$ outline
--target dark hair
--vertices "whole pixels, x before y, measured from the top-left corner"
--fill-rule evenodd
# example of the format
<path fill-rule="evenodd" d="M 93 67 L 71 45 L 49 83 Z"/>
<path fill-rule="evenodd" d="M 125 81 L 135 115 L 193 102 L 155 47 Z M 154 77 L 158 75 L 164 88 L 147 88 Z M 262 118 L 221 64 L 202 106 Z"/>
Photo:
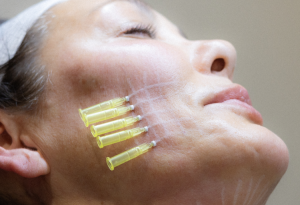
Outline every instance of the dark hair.
<path fill-rule="evenodd" d="M 29 30 L 16 53 L 8 62 L 0 66 L 0 109 L 11 111 L 29 111 L 34 109 L 38 103 L 39 99 L 45 88 L 47 79 L 47 76 L 45 72 L 45 66 L 43 66 L 39 59 L 38 51 L 40 50 L 47 28 L 45 20 L 45 15 L 42 16 Z"/>
<path fill-rule="evenodd" d="M 2 65 L 0 65 L 0 109 L 10 112 L 28 112 L 38 110 L 38 105 L 44 90 L 45 90 L 47 79 L 47 73 L 39 57 L 39 51 L 41 50 L 47 31 L 47 27 L 48 21 L 45 21 L 48 15 L 47 11 L 28 31 L 16 53 L 9 61 Z M 21 186 L 17 189 L 10 187 L 12 185 L 4 183 L 4 188 L 1 184 L 0 201 L 0 205 L 15 205 L 42 204 L 27 194 L 27 191 Z M 13 177 L 6 180 L 13 180 Z"/>

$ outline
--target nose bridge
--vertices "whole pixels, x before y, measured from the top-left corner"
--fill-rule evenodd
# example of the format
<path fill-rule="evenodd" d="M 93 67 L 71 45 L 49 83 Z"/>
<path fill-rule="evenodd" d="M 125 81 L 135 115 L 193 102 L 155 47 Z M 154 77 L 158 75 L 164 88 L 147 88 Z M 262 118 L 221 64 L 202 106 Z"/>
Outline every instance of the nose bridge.
<path fill-rule="evenodd" d="M 192 47 L 191 61 L 193 65 L 193 66 L 198 72 L 210 74 L 210 73 L 214 73 L 212 68 L 215 61 L 219 59 L 223 59 L 225 63 L 224 67 L 222 69 L 218 74 L 223 75 L 225 75 L 231 79 L 233 75 L 233 71 L 235 67 L 236 63 L 236 51 L 232 44 L 226 41 L 222 40 L 208 40 L 206 41 L 194 41 Z"/>

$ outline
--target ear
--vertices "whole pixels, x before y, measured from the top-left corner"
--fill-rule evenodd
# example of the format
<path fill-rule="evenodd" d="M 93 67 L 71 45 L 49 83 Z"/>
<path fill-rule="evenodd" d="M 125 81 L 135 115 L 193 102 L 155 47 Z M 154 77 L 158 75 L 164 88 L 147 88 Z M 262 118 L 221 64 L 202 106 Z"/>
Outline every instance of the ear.
<path fill-rule="evenodd" d="M 8 114 L 0 110 L 0 169 L 7 171 L 13 172 L 23 177 L 28 178 L 33 178 L 50 173 L 50 168 L 46 161 L 43 157 L 35 144 L 32 140 L 28 133 L 24 133 L 24 129 L 22 129 L 22 125 L 18 122 L 16 117 Z M 29 143 L 30 147 L 27 146 Z"/>

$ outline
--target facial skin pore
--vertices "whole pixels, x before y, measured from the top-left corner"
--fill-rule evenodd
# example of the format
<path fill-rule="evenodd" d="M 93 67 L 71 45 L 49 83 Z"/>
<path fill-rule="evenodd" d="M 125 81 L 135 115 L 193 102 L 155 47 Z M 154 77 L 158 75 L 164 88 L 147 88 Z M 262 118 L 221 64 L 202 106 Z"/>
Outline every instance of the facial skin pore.
<path fill-rule="evenodd" d="M 51 169 L 46 181 L 52 186 L 53 204 L 100 204 L 140 204 L 251 205 L 264 204 L 286 170 L 288 162 L 288 151 L 281 139 L 264 127 L 259 112 L 244 105 L 228 103 L 209 103 L 217 94 L 226 90 L 245 93 L 244 88 L 231 82 L 236 61 L 236 51 L 230 43 L 221 40 L 203 41 L 189 41 L 180 34 L 178 28 L 161 15 L 153 10 L 129 1 L 72 0 L 61 4 L 52 9 L 54 15 L 49 26 L 49 34 L 43 46 L 41 59 L 45 64 L 49 73 L 49 80 L 42 109 L 39 115 L 23 121 L 24 126 L 37 148 L 44 156 Z M 136 106 L 135 111 L 127 115 L 142 115 L 144 119 L 133 127 L 150 126 L 149 132 L 133 139 L 106 147 L 100 150 L 90 132 L 80 120 L 77 110 L 117 97 L 122 97 L 131 95 L 130 103 Z M 149 152 L 111 171 L 107 167 L 105 158 L 114 156 L 133 147 L 154 140 L 158 141 L 157 146 Z M 225 65 L 220 69 L 216 68 L 214 62 L 218 59 L 224 59 Z M 223 94 L 230 96 L 231 92 Z"/>

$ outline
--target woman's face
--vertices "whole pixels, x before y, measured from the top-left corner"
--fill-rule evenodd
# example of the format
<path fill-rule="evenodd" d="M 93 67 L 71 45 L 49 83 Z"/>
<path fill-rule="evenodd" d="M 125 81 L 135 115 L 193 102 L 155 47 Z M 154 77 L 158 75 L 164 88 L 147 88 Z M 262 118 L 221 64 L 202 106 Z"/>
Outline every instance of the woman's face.
<path fill-rule="evenodd" d="M 181 204 L 262 204 L 272 191 L 286 170 L 288 162 L 288 152 L 284 143 L 273 133 L 262 126 L 262 119 L 259 113 L 252 107 L 246 89 L 232 82 L 232 76 L 236 61 L 236 51 L 230 43 L 221 40 L 205 41 L 189 41 L 181 33 L 177 27 L 161 15 L 143 4 L 135 1 L 73 0 L 61 4 L 52 9 L 49 33 L 42 50 L 42 60 L 46 65 L 49 72 L 49 78 L 45 102 L 41 111 L 35 140 L 44 154 L 51 168 L 50 181 L 62 183 L 56 191 L 61 191 L 66 196 L 77 192 L 119 204 L 137 202 Z M 150 126 L 149 132 L 133 139 L 99 149 L 96 142 L 89 129 L 85 127 L 78 114 L 78 108 L 85 108 L 104 101 L 131 95 L 130 103 L 136 106 L 135 111 L 127 115 L 142 115 L 143 120 L 131 127 Z M 106 164 L 105 157 L 111 157 L 138 145 L 156 140 L 158 145 L 147 153 L 110 171 Z"/>

